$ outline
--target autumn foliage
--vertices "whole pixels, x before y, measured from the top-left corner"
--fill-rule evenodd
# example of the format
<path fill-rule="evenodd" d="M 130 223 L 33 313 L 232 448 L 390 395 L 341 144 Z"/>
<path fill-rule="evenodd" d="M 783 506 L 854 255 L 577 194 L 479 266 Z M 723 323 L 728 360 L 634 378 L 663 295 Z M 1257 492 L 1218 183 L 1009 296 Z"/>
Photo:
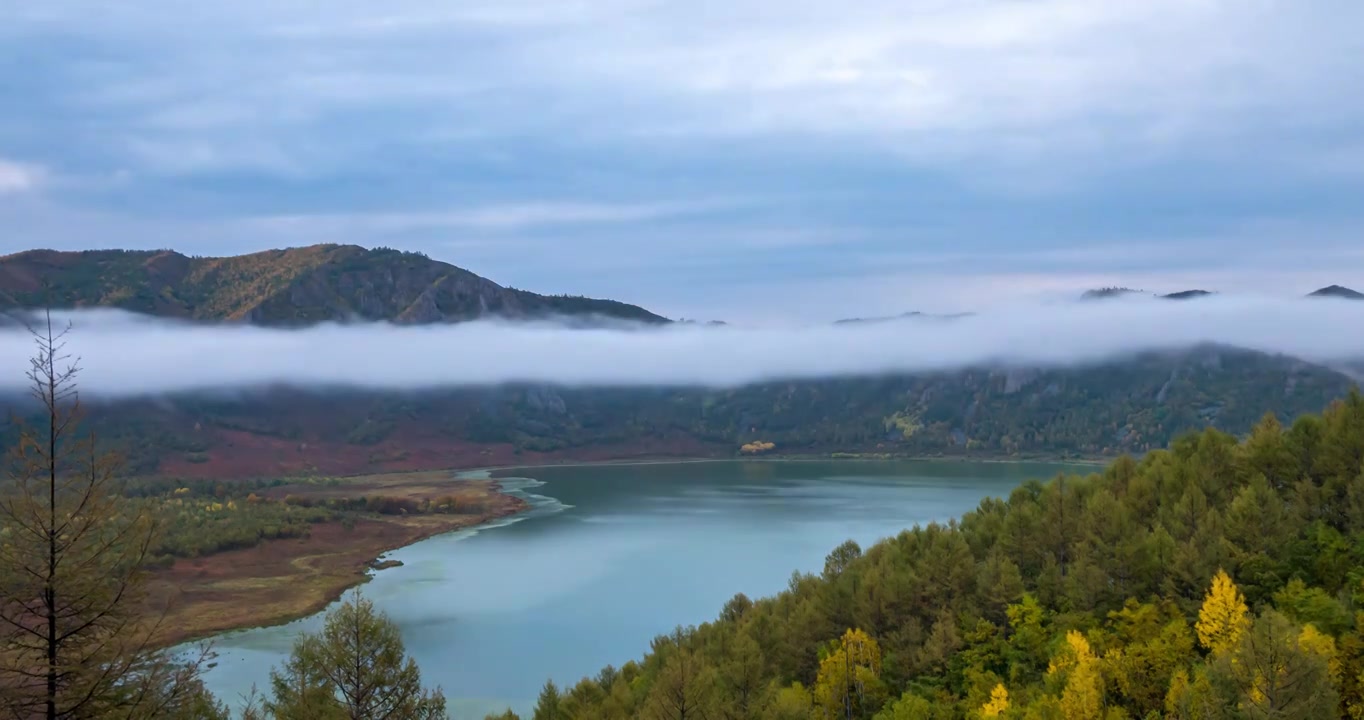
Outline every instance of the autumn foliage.
<path fill-rule="evenodd" d="M 1227 652 L 1235 646 L 1249 625 L 1249 610 L 1240 592 L 1226 573 L 1220 569 L 1213 578 L 1212 583 L 1199 612 L 1196 628 L 1200 644 L 1214 654 Z"/>
<path fill-rule="evenodd" d="M 567 687 L 555 700 L 562 717 L 678 719 L 680 714 L 643 714 L 645 700 L 665 681 L 674 696 L 701 699 L 686 716 L 735 720 L 960 720 L 991 717 L 1018 720 L 1199 720 L 1364 718 L 1364 516 L 1364 396 L 1354 393 L 1319 416 L 1302 417 L 1288 427 L 1266 417 L 1244 441 L 1213 430 L 1187 436 L 1140 459 L 1120 458 L 1096 474 L 1027 482 L 1002 499 L 989 498 L 956 522 L 915 527 L 866 549 L 847 542 L 831 553 L 821 574 L 795 574 L 784 592 L 755 602 L 738 595 L 715 620 L 660 639 L 645 657 Z M 674 669 L 679 656 L 687 659 L 686 683 Z"/>
<path fill-rule="evenodd" d="M 740 452 L 744 454 L 759 454 L 771 451 L 775 448 L 775 444 L 771 442 L 759 441 L 755 441 L 741 445 Z"/>

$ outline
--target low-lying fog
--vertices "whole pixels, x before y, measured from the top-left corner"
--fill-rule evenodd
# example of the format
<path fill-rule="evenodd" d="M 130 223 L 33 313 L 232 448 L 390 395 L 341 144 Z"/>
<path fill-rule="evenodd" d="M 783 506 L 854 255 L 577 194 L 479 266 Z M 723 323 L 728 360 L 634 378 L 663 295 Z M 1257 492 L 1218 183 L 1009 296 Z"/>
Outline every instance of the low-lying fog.
<path fill-rule="evenodd" d="M 737 385 L 755 381 L 942 369 L 984 363 L 1048 366 L 1100 362 L 1136 352 L 1217 343 L 1326 362 L 1364 357 L 1364 301 L 1217 296 L 1184 302 L 1134 298 L 1060 304 L 1031 304 L 948 320 L 927 318 L 821 326 L 753 328 L 683 324 L 662 327 L 612 326 L 583 329 L 550 322 L 520 323 L 482 321 L 451 325 L 329 324 L 294 330 L 228 325 L 196 325 L 107 310 L 83 310 L 55 314 L 57 321 L 73 323 L 64 351 L 80 359 L 82 390 L 103 395 L 129 395 L 207 389 L 241 388 L 276 383 L 403 389 L 510 382 L 540 382 L 573 385 Z M 22 326 L 0 327 L 0 392 L 23 386 L 34 346 Z"/>

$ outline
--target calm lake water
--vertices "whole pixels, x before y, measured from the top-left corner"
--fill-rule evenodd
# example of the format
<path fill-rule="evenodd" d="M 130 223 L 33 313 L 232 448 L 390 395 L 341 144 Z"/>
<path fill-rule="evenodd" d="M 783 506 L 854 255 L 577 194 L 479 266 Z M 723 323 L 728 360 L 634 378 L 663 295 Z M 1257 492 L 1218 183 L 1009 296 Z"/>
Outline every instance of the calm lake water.
<path fill-rule="evenodd" d="M 1004 496 L 1022 480 L 1091 469 L 1057 464 L 909 461 L 759 462 L 751 461 L 535 468 L 504 474 L 504 486 L 531 499 L 534 510 L 494 526 L 437 537 L 389 554 L 405 565 L 382 571 L 362 590 L 400 625 L 407 648 L 420 664 L 426 683 L 443 685 L 454 720 L 481 720 L 486 713 L 512 708 L 526 718 L 545 679 L 567 686 L 605 666 L 641 657 L 652 638 L 677 626 L 710 621 L 736 592 L 762 597 L 783 590 L 794 570 L 818 572 L 828 551 L 850 537 L 865 546 L 914 525 L 958 517 L 987 496 Z M 210 689 L 232 703 L 254 683 L 266 689 L 269 669 L 285 657 L 297 632 L 321 627 L 320 615 L 283 626 L 236 632 L 217 637 L 218 665 L 206 675 Z"/>

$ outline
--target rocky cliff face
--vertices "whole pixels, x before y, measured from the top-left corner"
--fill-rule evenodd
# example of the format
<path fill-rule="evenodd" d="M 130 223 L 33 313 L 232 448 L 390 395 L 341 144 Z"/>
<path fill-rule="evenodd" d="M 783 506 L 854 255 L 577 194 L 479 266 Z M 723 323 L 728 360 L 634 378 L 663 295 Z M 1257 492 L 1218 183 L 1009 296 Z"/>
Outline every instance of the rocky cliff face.
<path fill-rule="evenodd" d="M 80 252 L 30 251 L 0 258 L 0 311 L 50 306 L 61 308 L 103 306 L 169 317 L 208 321 L 237 321 L 264 325 L 289 326 L 331 321 L 387 321 L 420 324 L 464 321 L 491 316 L 519 319 L 553 316 L 592 316 L 657 324 L 668 320 L 635 305 L 605 300 L 543 295 L 502 286 L 466 270 L 416 254 L 384 249 L 369 250 L 355 246 L 322 245 L 223 258 L 190 257 L 170 251 L 92 251 Z"/>

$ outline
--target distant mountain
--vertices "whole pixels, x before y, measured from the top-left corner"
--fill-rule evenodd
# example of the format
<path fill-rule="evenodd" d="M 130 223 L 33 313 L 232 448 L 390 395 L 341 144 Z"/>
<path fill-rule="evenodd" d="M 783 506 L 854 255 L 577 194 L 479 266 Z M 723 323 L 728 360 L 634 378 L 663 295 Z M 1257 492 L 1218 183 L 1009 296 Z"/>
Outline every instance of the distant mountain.
<path fill-rule="evenodd" d="M 1332 285 L 1317 290 L 1309 294 L 1308 297 L 1326 297 L 1356 300 L 1364 300 L 1364 294 L 1349 288 L 1338 285 Z"/>
<path fill-rule="evenodd" d="M 1346 361 L 1333 368 L 1358 382 L 1364 382 L 1364 360 L 1354 360 L 1350 361 Z"/>
<path fill-rule="evenodd" d="M 1215 293 L 1199 289 L 1192 289 L 1163 295 L 1159 296 L 1163 299 L 1178 300 L 1188 300 L 1208 296 Z"/>
<path fill-rule="evenodd" d="M 841 319 L 834 322 L 835 325 L 841 325 L 867 323 L 878 323 L 894 321 L 919 319 L 928 320 L 949 320 L 972 316 L 975 313 L 934 314 L 912 311 L 893 316 L 882 316 L 866 318 L 853 318 Z"/>
<path fill-rule="evenodd" d="M 1095 300 L 1136 295 L 1149 295 L 1144 291 L 1123 287 L 1108 287 L 1088 290 L 1081 295 L 1081 300 Z M 1357 300 L 1364 300 L 1364 294 L 1349 288 L 1338 285 L 1332 285 L 1312 292 L 1306 297 L 1330 297 Z M 1192 289 L 1155 296 L 1161 299 L 1178 300 L 1188 300 L 1209 296 L 1216 293 L 1200 289 Z"/>
<path fill-rule="evenodd" d="M 1081 300 L 1096 300 L 1127 296 L 1137 294 L 1147 294 L 1143 291 L 1122 287 L 1106 287 L 1088 290 L 1081 295 Z"/>
<path fill-rule="evenodd" d="M 1159 295 L 1140 290 L 1123 287 L 1107 287 L 1085 291 L 1081 296 L 1080 300 L 1098 300 L 1132 296 L 1137 295 L 1170 300 L 1188 300 L 1198 298 L 1214 294 L 1209 291 L 1198 289 L 1191 289 L 1167 294 Z"/>
<path fill-rule="evenodd" d="M 1160 299 L 1175 300 L 1189 300 L 1216 294 L 1212 292 L 1199 289 L 1193 289 L 1160 295 L 1149 293 L 1145 291 L 1122 287 L 1106 287 L 1087 290 L 1079 298 L 1083 301 L 1092 301 L 1134 296 L 1146 296 Z M 950 319 L 970 316 L 975 313 L 961 313 L 942 315 L 931 315 L 915 311 L 894 316 L 864 318 L 852 318 L 835 321 L 835 324 L 878 322 L 917 318 L 939 318 Z"/>
<path fill-rule="evenodd" d="M 272 326 L 295 326 L 330 321 L 388 321 L 413 324 L 446 323 L 489 317 L 524 319 L 554 316 L 593 317 L 664 324 L 667 319 L 639 307 L 615 301 L 571 296 L 548 296 L 502 286 L 466 270 L 416 253 L 328 244 L 227 257 L 191 257 L 172 251 L 130 251 L 114 250 L 71 252 L 36 250 L 0 257 L 0 311 L 39 308 L 49 301 L 54 308 L 111 307 L 159 316 L 204 321 L 233 321 Z"/>

